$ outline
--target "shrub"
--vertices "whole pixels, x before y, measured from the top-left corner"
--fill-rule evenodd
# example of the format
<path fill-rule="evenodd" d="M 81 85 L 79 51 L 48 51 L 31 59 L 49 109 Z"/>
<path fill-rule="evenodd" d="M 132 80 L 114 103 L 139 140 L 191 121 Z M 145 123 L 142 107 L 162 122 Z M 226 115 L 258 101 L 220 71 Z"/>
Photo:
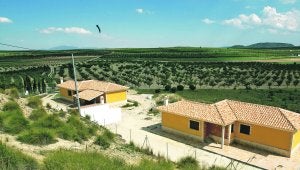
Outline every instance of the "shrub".
<path fill-rule="evenodd" d="M 96 131 L 95 128 L 96 127 L 90 126 L 90 127 L 86 125 L 81 121 L 79 117 L 73 115 L 69 117 L 67 121 L 67 124 L 76 130 L 76 132 L 77 136 L 73 139 L 76 141 L 81 142 L 83 140 L 87 140 L 90 136 L 94 135 Z"/>
<path fill-rule="evenodd" d="M 160 93 L 160 89 L 155 89 L 155 93 Z"/>
<path fill-rule="evenodd" d="M 48 116 L 43 117 L 32 124 L 33 127 L 39 127 L 43 128 L 56 129 L 62 127 L 64 125 L 64 121 L 63 123 L 57 116 L 52 115 L 48 115 Z"/>
<path fill-rule="evenodd" d="M 47 109 L 51 109 L 52 107 L 49 102 L 48 104 L 47 102 L 46 107 Z"/>
<path fill-rule="evenodd" d="M 39 96 L 32 96 L 28 98 L 28 104 L 27 105 L 32 108 L 37 108 L 41 106 L 42 106 L 42 102 Z"/>
<path fill-rule="evenodd" d="M 170 91 L 171 87 L 171 85 L 166 85 L 165 87 L 165 91 Z"/>
<path fill-rule="evenodd" d="M 21 111 L 21 109 L 18 103 L 14 101 L 10 101 L 6 103 L 3 105 L 3 111 L 15 111 L 16 110 Z"/>
<path fill-rule="evenodd" d="M 14 98 L 19 98 L 19 92 L 17 88 L 12 88 L 5 91 L 5 93 L 11 97 Z"/>
<path fill-rule="evenodd" d="M 51 144 L 56 142 L 54 133 L 51 131 L 46 129 L 41 128 L 37 128 L 33 129 L 27 130 L 21 133 L 16 139 L 24 143 L 38 145 L 46 145 Z"/>
<path fill-rule="evenodd" d="M 97 136 L 94 142 L 94 144 L 98 145 L 102 148 L 105 149 L 109 148 L 110 144 L 110 140 L 106 137 L 104 135 L 101 135 Z"/>
<path fill-rule="evenodd" d="M 178 85 L 177 88 L 178 91 L 183 91 L 184 90 L 184 86 L 182 85 Z"/>
<path fill-rule="evenodd" d="M 175 93 L 177 89 L 176 87 L 172 87 L 170 91 L 173 93 Z"/>
<path fill-rule="evenodd" d="M 196 86 L 191 84 L 190 86 L 189 84 L 189 89 L 191 90 L 195 90 L 196 88 Z"/>
<path fill-rule="evenodd" d="M 8 147 L 0 142 L 0 158 L 1 162 L 0 165 L 0 169 L 7 170 L 19 169 L 29 170 L 34 170 L 39 169 L 38 163 L 32 158 L 15 149 Z"/>
<path fill-rule="evenodd" d="M 67 124 L 57 129 L 57 133 L 58 137 L 63 139 L 68 140 L 81 141 L 80 137 L 78 135 L 76 129 L 71 126 Z"/>
<path fill-rule="evenodd" d="M 59 117 L 65 117 L 66 116 L 66 112 L 65 112 L 62 110 L 61 109 L 58 113 Z"/>
<path fill-rule="evenodd" d="M 199 165 L 197 160 L 194 158 L 190 156 L 186 156 L 188 157 L 181 158 L 178 162 L 177 164 L 179 169 L 191 170 L 198 169 L 199 169 Z"/>
<path fill-rule="evenodd" d="M 29 119 L 33 120 L 37 120 L 41 118 L 46 116 L 47 114 L 47 112 L 41 107 L 37 109 L 34 109 L 31 113 L 29 117 Z"/>
<path fill-rule="evenodd" d="M 97 136 L 95 141 L 93 142 L 96 144 L 100 146 L 104 149 L 105 149 L 109 148 L 110 144 L 114 141 L 115 136 L 112 132 L 107 129 L 104 129 L 104 131 L 102 135 Z"/>
<path fill-rule="evenodd" d="M 9 133 L 16 134 L 20 133 L 22 130 L 27 128 L 29 123 L 27 120 L 20 111 L 16 110 L 17 111 L 8 111 L 0 113 L 0 129 L 5 132 Z"/>
<path fill-rule="evenodd" d="M 175 168 L 173 163 L 169 161 L 163 160 L 164 159 L 156 161 L 146 159 L 142 159 L 140 163 L 137 168 L 137 169 L 148 170 L 174 170 Z"/>

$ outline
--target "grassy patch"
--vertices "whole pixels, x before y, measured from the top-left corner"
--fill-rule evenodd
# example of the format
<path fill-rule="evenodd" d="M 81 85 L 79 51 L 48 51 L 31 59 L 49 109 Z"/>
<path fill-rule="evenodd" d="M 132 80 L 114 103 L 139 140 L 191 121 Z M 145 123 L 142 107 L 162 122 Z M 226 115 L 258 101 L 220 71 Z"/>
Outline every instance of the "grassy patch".
<path fill-rule="evenodd" d="M 15 111 L 16 110 L 21 111 L 21 109 L 17 102 L 13 101 L 9 101 L 3 105 L 3 111 Z"/>
<path fill-rule="evenodd" d="M 37 129 L 33 129 L 27 130 L 23 132 L 19 135 L 17 139 L 20 141 L 24 143 L 36 145 L 46 145 L 51 144 L 56 142 L 55 135 L 51 130 L 39 128 L 40 129 L 35 128 Z"/>
<path fill-rule="evenodd" d="M 129 100 L 128 101 L 124 106 L 123 104 L 122 108 L 133 107 L 137 107 L 139 104 L 137 101 Z"/>
<path fill-rule="evenodd" d="M 42 106 L 42 102 L 40 97 L 38 96 L 30 96 L 28 99 L 28 104 L 27 105 L 32 108 L 37 108 L 41 106 Z"/>
<path fill-rule="evenodd" d="M 95 140 L 94 142 L 95 144 L 100 146 L 101 148 L 105 149 L 109 148 L 111 143 L 114 141 L 115 136 L 112 132 L 107 129 L 105 129 L 102 135 L 98 135 Z"/>
<path fill-rule="evenodd" d="M 111 158 L 100 153 L 92 152 L 77 152 L 65 150 L 60 150 L 62 151 L 57 151 L 50 153 L 44 161 L 45 169 L 48 170 L 68 170 L 91 169 L 95 169 L 116 170 L 114 169 L 123 170 L 173 170 L 175 165 L 171 162 L 168 162 L 164 160 L 153 161 L 151 160 L 143 159 L 139 164 L 134 166 L 126 164 L 124 160 L 116 158 Z"/>
<path fill-rule="evenodd" d="M 190 170 L 194 170 L 199 169 L 199 165 L 198 161 L 194 158 L 190 156 L 186 156 L 188 157 L 184 157 L 179 160 L 177 164 L 177 165 L 179 169 Z"/>
<path fill-rule="evenodd" d="M 25 155 L 19 151 L 15 149 L 8 147 L 4 144 L 0 143 L 0 169 L 5 170 L 32 170 L 39 169 L 39 167 L 37 161 L 30 157 Z"/>
<path fill-rule="evenodd" d="M 37 120 L 41 118 L 46 116 L 47 114 L 47 113 L 44 108 L 40 107 L 41 108 L 34 109 L 31 113 L 29 117 L 29 119 L 33 120 Z"/>

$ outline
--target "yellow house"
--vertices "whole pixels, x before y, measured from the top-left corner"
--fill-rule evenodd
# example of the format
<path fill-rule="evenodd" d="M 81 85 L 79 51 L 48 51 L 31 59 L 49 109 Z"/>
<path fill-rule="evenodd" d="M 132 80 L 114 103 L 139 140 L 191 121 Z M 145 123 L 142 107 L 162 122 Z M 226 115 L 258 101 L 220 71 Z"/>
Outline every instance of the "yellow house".
<path fill-rule="evenodd" d="M 78 96 L 80 100 L 80 103 L 85 104 L 83 105 L 98 103 L 110 103 L 127 101 L 127 93 L 128 87 L 127 87 L 113 83 L 95 80 L 88 80 L 84 81 L 79 81 L 78 84 Z M 72 80 L 68 80 L 70 81 L 63 82 L 60 84 L 58 84 L 60 95 L 66 99 L 73 101 L 77 98 L 76 97 L 75 82 Z"/>
<path fill-rule="evenodd" d="M 225 143 L 228 145 L 234 141 L 240 143 L 250 145 L 282 155 L 290 157 L 295 150 L 300 147 L 300 114 L 280 108 L 276 107 L 255 104 L 229 100 L 225 100 L 212 104 L 207 104 L 183 100 L 170 104 L 158 107 L 158 108 L 162 113 L 162 126 L 163 130 L 187 136 L 198 139 L 202 141 L 206 138 L 210 137 L 221 143 L 222 149 Z"/>

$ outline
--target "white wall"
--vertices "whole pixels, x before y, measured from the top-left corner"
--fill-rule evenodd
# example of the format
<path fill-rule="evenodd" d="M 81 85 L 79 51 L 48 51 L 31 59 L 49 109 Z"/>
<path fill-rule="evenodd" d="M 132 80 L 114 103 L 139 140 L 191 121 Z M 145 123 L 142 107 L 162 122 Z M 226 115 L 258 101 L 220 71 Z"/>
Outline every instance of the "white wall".
<path fill-rule="evenodd" d="M 86 117 L 84 116 L 89 115 L 92 121 L 94 121 L 101 125 L 105 125 L 117 123 L 121 121 L 122 114 L 121 113 L 121 108 L 110 108 L 108 104 L 99 104 L 97 105 L 85 106 L 81 108 L 81 116 Z"/>

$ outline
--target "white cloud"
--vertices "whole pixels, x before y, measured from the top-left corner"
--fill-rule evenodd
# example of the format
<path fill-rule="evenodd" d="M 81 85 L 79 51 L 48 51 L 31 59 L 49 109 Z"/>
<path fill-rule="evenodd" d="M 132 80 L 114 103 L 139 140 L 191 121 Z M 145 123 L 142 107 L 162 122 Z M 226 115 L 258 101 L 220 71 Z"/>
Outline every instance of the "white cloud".
<path fill-rule="evenodd" d="M 212 24 L 216 22 L 210 19 L 206 18 L 201 21 L 204 22 L 206 24 Z"/>
<path fill-rule="evenodd" d="M 250 15 L 240 14 L 238 17 L 229 19 L 223 21 L 224 24 L 231 25 L 240 28 L 252 28 L 255 26 L 263 26 L 271 29 L 272 30 L 276 29 L 280 29 L 288 31 L 300 31 L 300 11 L 296 10 L 291 10 L 284 13 L 281 13 L 277 12 L 276 8 L 270 7 L 271 6 L 267 6 L 263 9 L 261 17 L 256 14 L 252 14 Z M 270 31 L 273 33 L 276 31 Z"/>
<path fill-rule="evenodd" d="M 242 14 L 240 15 L 236 18 L 228 19 L 229 20 L 224 20 L 224 22 L 223 23 L 228 25 L 232 25 L 240 28 L 248 28 L 253 26 L 254 25 L 260 25 L 262 22 L 261 18 L 255 14 L 251 14 L 247 16 L 247 15 Z"/>
<path fill-rule="evenodd" d="M 74 34 L 91 34 L 91 32 L 90 31 L 83 28 L 77 27 L 67 27 L 63 28 L 59 27 L 51 27 L 44 29 L 40 30 L 40 32 L 45 34 L 49 34 L 57 32 L 69 33 L 69 34 L 73 33 Z"/>
<path fill-rule="evenodd" d="M 143 14 L 144 13 L 144 9 L 140 8 L 136 9 L 136 12 L 140 14 Z"/>
<path fill-rule="evenodd" d="M 284 4 L 292 4 L 296 3 L 297 0 L 279 0 Z"/>
<path fill-rule="evenodd" d="M 0 23 L 12 23 L 12 20 L 8 18 L 4 17 L 0 17 Z"/>
<path fill-rule="evenodd" d="M 285 13 L 281 13 L 277 12 L 276 8 L 275 8 L 268 6 L 266 7 L 265 7 L 263 11 L 264 19 L 263 21 L 265 25 L 275 28 L 281 29 L 285 29 L 291 31 L 295 31 L 299 30 L 300 18 L 300 11 L 294 10 L 289 11 Z"/>

